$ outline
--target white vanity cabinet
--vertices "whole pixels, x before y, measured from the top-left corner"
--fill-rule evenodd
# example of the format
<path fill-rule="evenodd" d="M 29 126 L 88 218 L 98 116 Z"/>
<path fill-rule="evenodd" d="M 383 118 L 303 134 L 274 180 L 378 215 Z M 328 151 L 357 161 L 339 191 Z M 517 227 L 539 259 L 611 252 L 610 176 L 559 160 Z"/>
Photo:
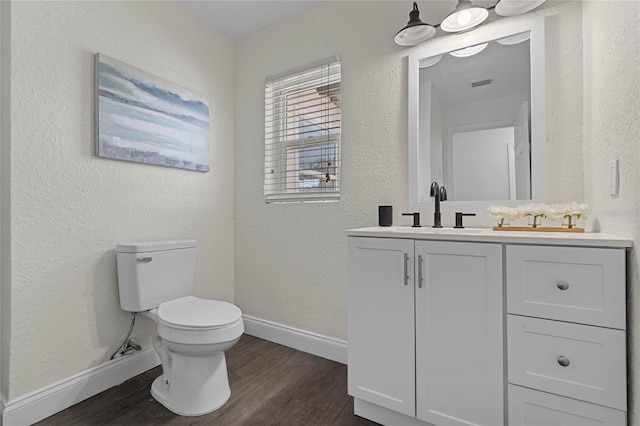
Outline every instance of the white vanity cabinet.
<path fill-rule="evenodd" d="M 350 237 L 348 242 L 349 288 L 348 292 L 349 394 L 360 400 L 394 411 L 428 424 L 499 426 L 504 424 L 504 409 L 502 267 L 502 248 L 500 244 L 492 244 L 399 239 Z M 402 419 L 403 424 L 408 424 L 409 419 Z"/>
<path fill-rule="evenodd" d="M 548 235 L 525 232 L 495 232 L 489 229 L 462 230 L 395 228 L 372 228 L 348 230 L 348 393 L 354 397 L 354 413 L 384 425 L 422 426 L 431 425 L 587 426 L 592 425 L 624 426 L 627 422 L 626 333 L 626 248 L 633 246 L 631 240 L 603 234 Z"/>

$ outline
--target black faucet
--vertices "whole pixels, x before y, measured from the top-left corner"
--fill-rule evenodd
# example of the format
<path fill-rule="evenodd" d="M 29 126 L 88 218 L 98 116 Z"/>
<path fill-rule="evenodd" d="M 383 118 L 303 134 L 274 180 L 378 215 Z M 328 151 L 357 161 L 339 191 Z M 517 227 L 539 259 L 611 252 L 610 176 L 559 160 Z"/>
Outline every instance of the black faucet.
<path fill-rule="evenodd" d="M 435 203 L 434 217 L 434 221 L 433 228 L 442 228 L 441 219 L 440 202 L 447 200 L 446 190 L 444 186 L 439 186 L 436 181 L 431 184 L 430 195 L 432 197 L 434 197 Z"/>

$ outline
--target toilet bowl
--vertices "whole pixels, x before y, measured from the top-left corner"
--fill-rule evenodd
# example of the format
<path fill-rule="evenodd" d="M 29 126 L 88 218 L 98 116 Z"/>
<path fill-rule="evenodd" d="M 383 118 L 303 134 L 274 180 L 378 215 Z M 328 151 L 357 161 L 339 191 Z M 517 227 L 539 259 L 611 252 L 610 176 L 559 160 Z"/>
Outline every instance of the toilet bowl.
<path fill-rule="evenodd" d="M 194 416 L 206 414 L 219 408 L 227 401 L 231 394 L 228 380 L 226 362 L 224 351 L 233 346 L 240 338 L 244 330 L 240 309 L 234 305 L 221 301 L 200 299 L 192 296 L 185 297 L 162 303 L 159 308 L 142 313 L 156 322 L 156 329 L 153 339 L 153 346 L 160 356 L 163 372 L 152 384 L 151 393 L 154 398 L 171 411 L 179 415 Z"/>
<path fill-rule="evenodd" d="M 222 406 L 231 397 L 224 351 L 232 347 L 240 338 L 244 330 L 241 310 L 234 305 L 223 301 L 202 299 L 191 295 L 193 272 L 195 265 L 195 240 L 180 240 L 148 243 L 121 244 L 117 246 L 118 274 L 121 308 L 133 312 L 138 312 L 154 321 L 156 326 L 153 338 L 153 345 L 160 358 L 163 371 L 162 375 L 155 379 L 151 387 L 151 395 L 169 410 L 179 415 L 196 416 L 211 412 Z"/>

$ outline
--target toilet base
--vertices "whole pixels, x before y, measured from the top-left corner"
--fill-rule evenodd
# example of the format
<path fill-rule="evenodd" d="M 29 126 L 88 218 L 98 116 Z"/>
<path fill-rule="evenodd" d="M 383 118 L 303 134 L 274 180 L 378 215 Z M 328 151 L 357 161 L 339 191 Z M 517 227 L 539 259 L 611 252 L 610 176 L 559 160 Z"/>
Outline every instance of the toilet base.
<path fill-rule="evenodd" d="M 177 354 L 172 354 L 172 368 L 171 377 L 166 379 L 164 374 L 155 379 L 151 387 L 151 396 L 173 413 L 183 416 L 200 416 L 214 411 L 226 403 L 231 393 L 228 381 L 226 362 L 224 352 L 220 352 L 206 356 L 184 356 Z M 169 383 L 167 388 L 166 383 L 168 379 Z"/>

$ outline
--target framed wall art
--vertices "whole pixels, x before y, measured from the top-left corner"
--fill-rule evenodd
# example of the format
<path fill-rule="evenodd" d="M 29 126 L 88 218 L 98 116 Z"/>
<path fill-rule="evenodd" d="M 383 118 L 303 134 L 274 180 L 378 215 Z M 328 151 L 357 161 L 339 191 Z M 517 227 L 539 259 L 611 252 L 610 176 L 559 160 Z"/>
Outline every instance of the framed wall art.
<path fill-rule="evenodd" d="M 193 170 L 205 172 L 209 171 L 209 103 L 204 97 L 173 83 L 99 53 L 95 55 L 96 81 L 96 156 L 107 158 Z"/>

